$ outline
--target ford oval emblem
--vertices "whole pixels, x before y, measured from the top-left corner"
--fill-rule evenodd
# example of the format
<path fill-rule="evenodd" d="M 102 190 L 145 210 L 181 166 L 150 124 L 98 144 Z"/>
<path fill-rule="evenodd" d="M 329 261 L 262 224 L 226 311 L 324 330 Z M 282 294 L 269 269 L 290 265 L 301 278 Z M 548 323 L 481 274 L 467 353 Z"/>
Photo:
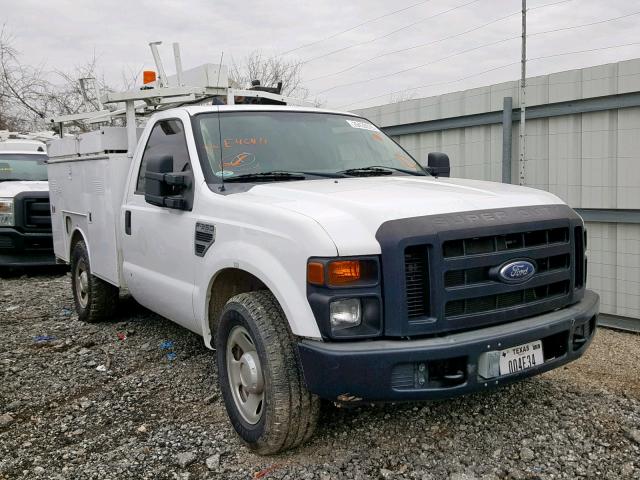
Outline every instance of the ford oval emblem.
<path fill-rule="evenodd" d="M 518 260 L 509 262 L 501 266 L 498 273 L 500 280 L 506 283 L 522 283 L 530 279 L 535 273 L 536 268 L 533 262 L 525 260 Z"/>

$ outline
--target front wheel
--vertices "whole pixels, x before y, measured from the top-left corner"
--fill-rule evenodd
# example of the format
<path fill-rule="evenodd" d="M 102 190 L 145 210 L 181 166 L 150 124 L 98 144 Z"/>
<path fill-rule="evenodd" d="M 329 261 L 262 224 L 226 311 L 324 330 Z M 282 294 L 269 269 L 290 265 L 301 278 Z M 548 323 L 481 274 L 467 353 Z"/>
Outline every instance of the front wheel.
<path fill-rule="evenodd" d="M 92 323 L 104 320 L 112 316 L 118 303 L 119 293 L 118 288 L 92 275 L 87 247 L 83 241 L 78 241 L 74 246 L 71 256 L 71 278 L 75 307 L 78 314 L 79 320 Z"/>
<path fill-rule="evenodd" d="M 261 454 L 273 454 L 299 445 L 311 437 L 315 429 L 319 414 L 320 400 L 306 389 L 292 337 L 287 328 L 284 315 L 273 295 L 265 290 L 236 295 L 229 300 L 223 310 L 217 330 L 216 344 L 220 386 L 228 414 L 236 431 L 250 448 Z"/>

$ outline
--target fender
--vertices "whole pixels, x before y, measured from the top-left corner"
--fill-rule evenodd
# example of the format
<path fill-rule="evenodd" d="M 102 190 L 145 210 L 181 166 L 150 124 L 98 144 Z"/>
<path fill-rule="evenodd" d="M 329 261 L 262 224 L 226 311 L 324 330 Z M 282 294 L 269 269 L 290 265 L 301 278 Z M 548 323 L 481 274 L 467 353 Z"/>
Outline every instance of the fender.
<path fill-rule="evenodd" d="M 235 241 L 232 245 L 227 242 L 208 254 L 205 260 L 206 267 L 200 270 L 202 274 L 201 278 L 195 282 L 196 286 L 194 293 L 194 313 L 201 325 L 201 331 L 206 345 L 211 348 L 211 334 L 209 326 L 209 301 L 211 288 L 218 274 L 224 269 L 231 268 L 243 270 L 253 275 L 265 284 L 273 294 L 283 310 L 293 333 L 298 336 L 313 338 L 322 338 L 306 295 L 306 259 L 300 259 L 299 266 L 293 270 L 284 266 L 281 261 L 265 248 L 243 241 Z M 328 255 L 336 255 L 335 250 Z M 242 252 L 240 257 L 237 252 Z"/>
<path fill-rule="evenodd" d="M 78 232 L 82 240 L 85 244 L 87 251 L 88 256 L 89 254 L 89 260 L 91 263 L 91 247 L 87 239 L 88 238 L 85 231 L 81 227 L 74 225 L 71 233 L 68 237 L 68 249 L 67 247 L 68 255 L 68 262 L 71 263 L 71 258 L 73 247 L 71 241 Z"/>

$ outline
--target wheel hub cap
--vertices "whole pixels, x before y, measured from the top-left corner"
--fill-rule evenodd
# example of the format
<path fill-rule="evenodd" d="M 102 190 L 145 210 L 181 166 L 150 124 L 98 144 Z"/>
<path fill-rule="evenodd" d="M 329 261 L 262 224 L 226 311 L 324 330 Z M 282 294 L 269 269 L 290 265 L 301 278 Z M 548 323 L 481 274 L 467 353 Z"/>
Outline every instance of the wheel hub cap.
<path fill-rule="evenodd" d="M 88 273 L 85 267 L 84 262 L 80 262 L 76 268 L 75 277 L 76 291 L 78 300 L 82 308 L 86 308 L 88 303 L 89 285 L 89 280 Z"/>
<path fill-rule="evenodd" d="M 241 383 L 245 390 L 251 393 L 260 394 L 263 392 L 263 384 L 262 375 L 259 366 L 259 362 L 257 358 L 257 352 L 245 352 L 240 359 L 240 375 Z"/>
<path fill-rule="evenodd" d="M 231 331 L 227 340 L 226 357 L 227 373 L 234 403 L 238 412 L 247 423 L 252 424 L 258 423 L 262 415 L 264 402 L 264 378 L 259 356 L 254 343 L 247 329 L 242 326 L 236 326 Z"/>

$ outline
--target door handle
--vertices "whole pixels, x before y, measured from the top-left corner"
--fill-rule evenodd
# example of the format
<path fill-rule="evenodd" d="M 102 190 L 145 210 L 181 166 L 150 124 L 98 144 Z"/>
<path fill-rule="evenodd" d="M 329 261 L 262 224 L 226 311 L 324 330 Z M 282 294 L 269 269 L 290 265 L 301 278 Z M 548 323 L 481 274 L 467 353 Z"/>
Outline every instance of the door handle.
<path fill-rule="evenodd" d="M 125 211 L 125 234 L 130 235 L 131 235 L 131 211 L 127 211 L 129 210 Z"/>

